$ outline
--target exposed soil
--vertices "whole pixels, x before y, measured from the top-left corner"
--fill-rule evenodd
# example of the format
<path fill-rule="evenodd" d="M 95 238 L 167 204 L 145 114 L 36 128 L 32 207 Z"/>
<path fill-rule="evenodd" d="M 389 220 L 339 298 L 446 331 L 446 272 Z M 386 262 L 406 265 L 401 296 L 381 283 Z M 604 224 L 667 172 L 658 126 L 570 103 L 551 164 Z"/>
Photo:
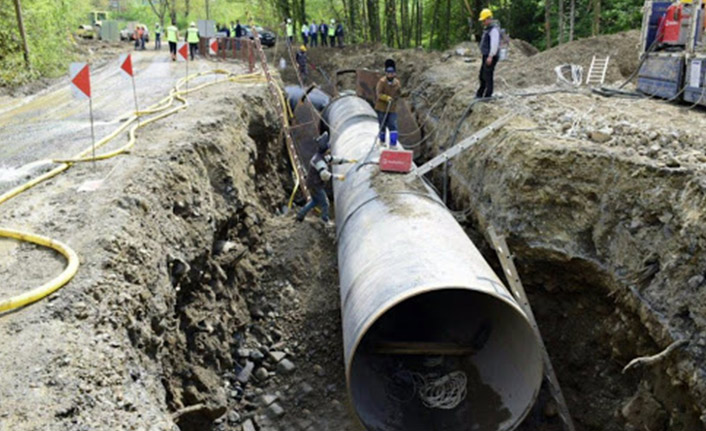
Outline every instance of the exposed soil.
<path fill-rule="evenodd" d="M 78 277 L 48 299 L 0 317 L 0 429 L 39 430 L 133 429 L 137 430 L 360 431 L 348 402 L 343 366 L 335 234 L 312 216 L 300 224 L 283 208 L 292 186 L 278 122 L 265 86 L 221 84 L 189 96 L 189 109 L 140 131 L 139 143 L 130 154 L 94 165 L 81 165 L 3 205 L 1 225 L 39 232 L 69 243 L 82 256 Z M 443 53 L 364 47 L 310 50 L 312 61 L 329 72 L 341 67 L 379 67 L 388 55 L 397 59 L 407 98 L 428 134 L 420 162 L 447 147 L 457 125 L 459 140 L 509 111 L 517 115 L 510 124 L 454 161 L 449 170 L 449 206 L 488 260 L 502 273 L 483 233 L 490 224 L 507 236 L 578 430 L 692 431 L 706 429 L 706 334 L 704 198 L 702 112 L 654 100 L 605 99 L 582 91 L 525 96 L 519 93 L 552 90 L 555 64 L 590 62 L 593 46 L 602 46 L 618 60 L 609 81 L 621 81 L 632 72 L 627 61 L 634 33 L 573 43 L 539 55 L 515 41 L 511 59 L 498 68 L 499 91 L 507 97 L 475 106 L 467 120 L 458 123 L 474 94 L 478 64 L 469 45 Z M 10 240 L 0 240 L 3 298 L 43 282 L 61 270 L 63 262 L 52 253 Z M 552 431 L 562 429 L 556 406 L 545 387 L 521 430 Z M 661 363 L 621 372 L 632 358 L 657 353 L 679 338 L 689 342 Z M 444 180 L 440 169 L 433 178 L 439 187 Z M 98 179 L 99 189 L 80 187 Z M 284 80 L 292 83 L 293 73 L 285 69 Z"/>

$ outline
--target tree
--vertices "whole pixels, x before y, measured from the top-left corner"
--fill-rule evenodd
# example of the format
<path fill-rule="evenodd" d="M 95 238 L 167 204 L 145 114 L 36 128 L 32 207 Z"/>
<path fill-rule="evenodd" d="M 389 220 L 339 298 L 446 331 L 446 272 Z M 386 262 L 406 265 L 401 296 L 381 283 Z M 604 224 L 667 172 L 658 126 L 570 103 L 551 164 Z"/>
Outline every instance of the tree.
<path fill-rule="evenodd" d="M 601 0 L 593 0 L 593 11 L 592 32 L 592 36 L 597 36 L 600 32 L 600 28 L 601 6 Z"/>
<path fill-rule="evenodd" d="M 18 28 L 22 41 L 23 54 L 25 63 L 27 69 L 31 68 L 29 53 L 29 49 L 25 30 L 24 25 L 20 0 L 14 0 L 15 8 L 17 19 L 17 24 Z"/>
<path fill-rule="evenodd" d="M 570 18 L 569 22 L 570 27 L 569 34 L 569 42 L 572 42 L 574 38 L 575 16 L 575 0 L 570 0 Z"/>
<path fill-rule="evenodd" d="M 551 33 L 551 0 L 545 0 L 545 27 L 546 47 L 547 49 L 551 48 L 552 44 Z"/>

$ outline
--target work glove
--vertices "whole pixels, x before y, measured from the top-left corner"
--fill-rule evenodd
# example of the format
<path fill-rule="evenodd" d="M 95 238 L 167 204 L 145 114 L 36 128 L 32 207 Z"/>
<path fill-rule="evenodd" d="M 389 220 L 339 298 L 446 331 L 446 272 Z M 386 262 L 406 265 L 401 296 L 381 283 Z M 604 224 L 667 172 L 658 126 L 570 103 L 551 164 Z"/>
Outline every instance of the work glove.
<path fill-rule="evenodd" d="M 345 181 L 345 175 L 341 174 L 340 175 L 336 175 L 336 179 L 340 181 Z"/>
<path fill-rule="evenodd" d="M 379 101 L 380 100 L 385 103 L 389 103 L 393 100 L 392 99 L 389 95 L 383 94 L 382 93 L 379 97 Z"/>
<path fill-rule="evenodd" d="M 328 181 L 330 180 L 332 176 L 331 172 L 327 171 L 328 170 L 323 170 L 320 174 L 321 179 L 324 181 Z"/>
<path fill-rule="evenodd" d="M 348 162 L 346 163 L 356 163 L 359 161 L 356 159 L 351 159 L 346 161 Z"/>

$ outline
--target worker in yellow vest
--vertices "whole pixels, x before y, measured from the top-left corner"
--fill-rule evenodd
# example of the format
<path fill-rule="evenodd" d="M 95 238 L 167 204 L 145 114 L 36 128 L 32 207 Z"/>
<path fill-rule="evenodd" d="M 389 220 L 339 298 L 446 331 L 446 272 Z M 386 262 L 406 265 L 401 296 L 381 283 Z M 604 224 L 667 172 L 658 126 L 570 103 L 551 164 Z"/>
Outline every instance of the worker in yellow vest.
<path fill-rule="evenodd" d="M 191 22 L 189 27 L 187 31 L 187 41 L 189 45 L 190 51 L 190 58 L 192 62 L 194 59 L 194 54 L 197 48 L 199 41 L 199 33 L 197 28 L 195 22 Z"/>
<path fill-rule="evenodd" d="M 335 25 L 335 19 L 331 19 L 329 28 L 328 29 L 328 34 L 330 41 L 330 45 L 331 47 L 335 47 L 335 36 L 336 32 Z"/>
<path fill-rule="evenodd" d="M 169 46 L 170 53 L 172 61 L 176 61 L 177 46 L 178 36 L 178 29 L 174 20 L 173 19 L 171 24 L 166 30 L 166 36 Z"/>
<path fill-rule="evenodd" d="M 293 27 L 291 18 L 288 18 L 286 22 L 286 36 L 289 44 L 293 43 Z"/>

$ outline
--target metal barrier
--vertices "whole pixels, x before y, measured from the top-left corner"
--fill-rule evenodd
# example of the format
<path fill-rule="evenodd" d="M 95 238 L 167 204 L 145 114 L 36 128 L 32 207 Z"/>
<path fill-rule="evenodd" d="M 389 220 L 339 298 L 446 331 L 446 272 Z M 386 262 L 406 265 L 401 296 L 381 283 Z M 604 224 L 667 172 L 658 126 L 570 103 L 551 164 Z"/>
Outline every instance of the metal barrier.
<path fill-rule="evenodd" d="M 204 37 L 200 37 L 198 48 L 199 52 L 202 56 L 214 59 L 219 59 L 224 61 L 230 59 L 239 60 L 247 62 L 249 67 L 249 72 L 252 73 L 255 65 L 255 53 L 256 49 L 254 41 L 248 38 L 217 38 L 218 48 L 216 55 L 211 55 L 209 49 L 209 42 L 211 38 Z"/>

